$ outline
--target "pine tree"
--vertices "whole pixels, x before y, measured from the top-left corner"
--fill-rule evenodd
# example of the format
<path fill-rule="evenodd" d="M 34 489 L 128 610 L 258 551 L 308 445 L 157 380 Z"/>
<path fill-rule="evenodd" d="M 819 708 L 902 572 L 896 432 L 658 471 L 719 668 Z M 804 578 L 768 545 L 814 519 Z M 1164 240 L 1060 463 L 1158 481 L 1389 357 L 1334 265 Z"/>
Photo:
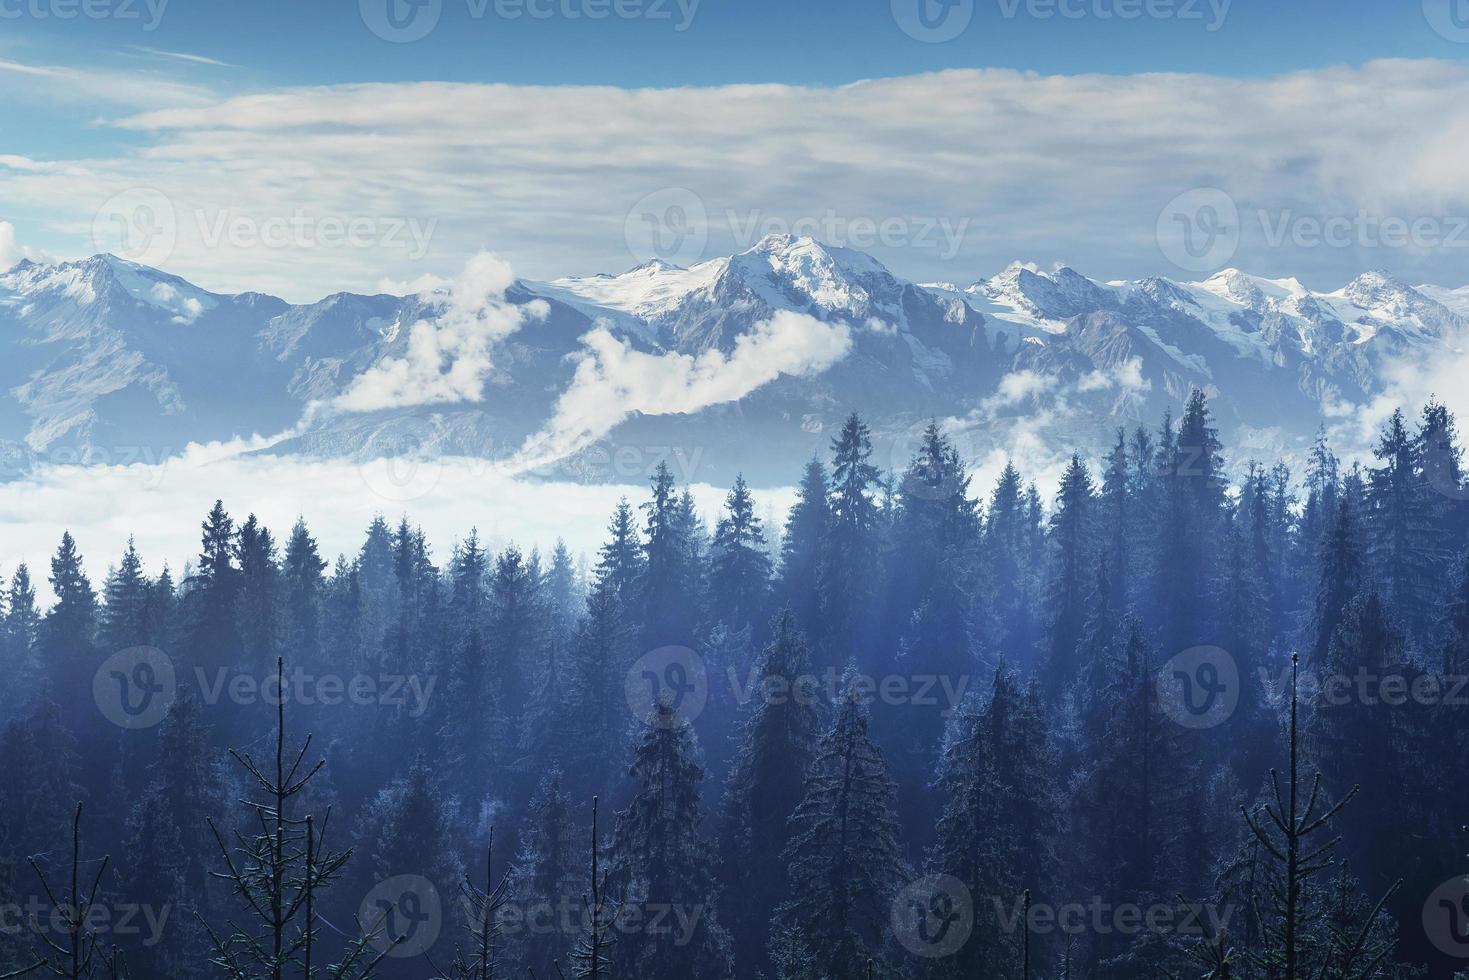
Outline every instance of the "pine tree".
<path fill-rule="evenodd" d="M 1434 493 L 1423 485 L 1419 467 L 1419 444 L 1409 434 L 1400 409 L 1388 420 L 1374 453 L 1381 465 L 1369 471 L 1369 527 L 1373 533 L 1367 541 L 1369 566 L 1387 602 L 1408 623 L 1415 636 L 1425 632 L 1432 621 L 1432 610 L 1438 593 L 1437 582 L 1447 561 L 1435 539 L 1431 508 Z"/>
<path fill-rule="evenodd" d="M 696 582 L 697 568 L 691 563 L 690 516 L 675 492 L 673 477 L 666 464 L 661 461 L 652 479 L 652 497 L 642 507 L 645 514 L 643 557 L 639 582 L 643 647 L 649 649 L 674 644 L 687 645 L 694 640 L 693 629 L 697 621 Z"/>
<path fill-rule="evenodd" d="M 794 614 L 786 609 L 775 620 L 772 639 L 765 651 L 758 685 L 751 693 L 755 700 L 745 720 L 739 748 L 726 783 L 719 846 L 723 879 L 728 894 L 742 899 L 730 907 L 728 918 L 739 965 L 746 974 L 756 967 L 768 971 L 769 964 L 763 948 L 769 930 L 769 912 L 785 893 L 785 868 L 776 861 L 750 860 L 753 855 L 779 855 L 789 843 L 789 818 L 803 795 L 803 779 L 815 752 L 819 721 L 819 690 L 812 674 L 806 642 L 797 625 Z"/>
<path fill-rule="evenodd" d="M 530 801 L 519 850 L 510 876 L 511 891 L 529 923 L 550 923 L 552 928 L 528 928 L 515 953 L 518 965 L 548 979 L 555 975 L 555 963 L 571 945 L 576 936 L 567 934 L 566 927 L 571 926 L 570 910 L 576 908 L 581 894 L 581 846 L 574 822 L 572 801 L 562 787 L 562 775 L 559 769 L 552 769 L 544 778 Z"/>
<path fill-rule="evenodd" d="M 269 665 L 280 652 L 280 598 L 281 588 L 275 541 L 271 532 L 260 523 L 253 513 L 239 528 L 237 550 L 240 565 L 239 620 L 244 662 L 256 669 Z"/>
<path fill-rule="evenodd" d="M 670 701 L 659 698 L 635 752 L 629 773 L 636 785 L 631 803 L 617 817 L 612 840 L 611 880 L 624 909 L 673 910 L 675 921 L 647 922 L 641 929 L 622 938 L 613 955 L 619 972 L 631 977 L 668 978 L 729 975 L 732 954 L 729 935 L 719 923 L 716 881 L 710 864 L 708 844 L 700 830 L 699 786 L 705 774 L 695 758 L 697 750 L 692 728 L 680 719 Z"/>
<path fill-rule="evenodd" d="M 813 456 L 806 464 L 797 492 L 797 498 L 787 517 L 782 538 L 779 583 L 779 593 L 791 609 L 799 626 L 809 632 L 817 629 L 821 605 L 820 576 L 830 520 L 826 469 L 819 459 Z"/>
<path fill-rule="evenodd" d="M 368 802 L 353 834 L 362 855 L 361 868 L 355 875 L 359 883 L 358 894 L 367 894 L 375 883 L 403 875 L 416 875 L 427 879 L 445 900 L 456 893 L 464 872 L 458 853 L 459 846 L 446 802 L 436 786 L 428 757 L 421 751 L 413 760 L 406 773 L 395 777 Z"/>
<path fill-rule="evenodd" d="M 1054 696 L 1071 685 L 1078 670 L 1077 655 L 1086 617 L 1086 573 L 1091 567 L 1090 554 L 1095 502 L 1091 477 L 1079 455 L 1073 455 L 1062 480 L 1050 526 L 1053 558 L 1048 594 L 1050 648 L 1044 675 L 1046 685 Z"/>
<path fill-rule="evenodd" d="M 105 605 L 102 613 L 101 642 L 104 649 L 113 652 L 130 647 L 148 644 L 150 637 L 148 614 L 149 584 L 131 536 L 127 548 L 118 566 L 110 572 L 104 587 Z"/>
<path fill-rule="evenodd" d="M 190 976 L 205 973 L 210 950 L 207 935 L 198 923 L 212 919 L 219 909 L 214 883 L 198 859 L 212 848 L 207 821 L 223 817 L 227 798 L 225 779 L 208 756 L 210 749 L 198 702 L 188 695 L 175 700 L 159 729 L 157 755 L 148 768 L 146 785 L 127 816 L 120 873 L 130 896 L 170 912 L 169 942 L 136 950 L 133 961 L 149 976 Z"/>
<path fill-rule="evenodd" d="M 991 495 L 984 528 L 984 550 L 986 565 L 986 579 L 993 591 L 992 605 L 997 629 L 995 646 L 1004 658 L 1030 662 L 1034 637 L 1033 595 L 1027 587 L 1026 575 L 1028 571 L 1026 517 L 1021 475 L 1012 463 L 1007 463 Z"/>
<path fill-rule="evenodd" d="M 1110 604 L 1119 609 L 1127 605 L 1130 594 L 1129 572 L 1132 561 L 1136 501 L 1132 498 L 1135 481 L 1124 429 L 1118 428 L 1116 444 L 1108 455 L 1097 506 L 1100 529 L 1100 546 L 1106 554 L 1106 566 L 1109 570 Z"/>
<path fill-rule="evenodd" d="M 1204 641 L 1214 620 L 1208 599 L 1216 593 L 1212 577 L 1221 562 L 1225 488 L 1220 444 L 1203 393 L 1196 388 L 1190 395 L 1174 441 L 1166 429 L 1160 441 L 1160 457 L 1164 463 L 1160 520 L 1156 521 L 1158 562 L 1154 592 L 1163 628 L 1162 637 L 1165 650 L 1180 651 Z"/>
<path fill-rule="evenodd" d="M 726 510 L 717 523 L 711 550 L 709 580 L 714 616 L 734 630 L 748 629 L 763 617 L 769 597 L 772 570 L 761 520 L 754 514 L 754 500 L 742 475 L 738 475 L 726 499 Z"/>
<path fill-rule="evenodd" d="M 947 748 L 939 782 L 945 801 L 938 823 L 937 841 L 929 857 L 932 873 L 952 876 L 964 884 L 972 896 L 1018 896 L 1029 886 L 1042 895 L 1053 894 L 1058 884 L 1059 862 L 1054 843 L 1060 839 L 1062 808 L 1055 779 L 1056 760 L 1042 705 L 1036 689 L 1022 690 L 1010 670 L 997 670 L 987 702 L 970 706 L 957 720 L 956 735 Z M 1011 976 L 1021 964 L 1015 938 L 1002 935 L 1003 923 L 979 919 L 973 937 L 942 965 L 942 977 Z M 976 906 L 976 917 L 992 910 Z"/>
<path fill-rule="evenodd" d="M 1383 945 L 1370 931 L 1381 903 L 1364 916 L 1363 928 L 1322 928 L 1330 907 L 1323 901 L 1314 880 L 1333 866 L 1332 854 L 1340 838 L 1323 839 L 1335 819 L 1359 792 L 1357 786 L 1333 804 L 1322 792 L 1322 777 L 1318 772 L 1308 790 L 1299 774 L 1302 737 L 1299 723 L 1298 659 L 1293 656 L 1289 705 L 1288 766 L 1283 790 L 1277 770 L 1270 770 L 1270 801 L 1242 811 L 1247 826 L 1264 853 L 1264 884 L 1252 910 L 1259 938 L 1257 947 L 1245 950 L 1244 959 L 1264 976 L 1293 980 L 1315 975 L 1321 967 L 1343 966 L 1341 972 L 1321 974 L 1355 980 L 1387 976 L 1378 970 L 1391 948 L 1363 957 L 1366 944 Z"/>
<path fill-rule="evenodd" d="M 38 645 L 42 620 L 36 604 L 36 596 L 27 564 L 19 564 L 11 578 L 6 597 L 3 628 L 0 632 L 0 650 L 4 655 L 4 675 L 13 679 L 13 693 L 7 706 L 9 710 L 0 710 L 0 721 L 19 713 L 22 706 L 28 703 L 39 687 L 41 680 L 41 663 Z"/>
<path fill-rule="evenodd" d="M 1343 498 L 1338 502 L 1331 529 L 1322 540 L 1319 562 L 1319 577 L 1311 625 L 1312 665 L 1325 664 L 1331 640 L 1339 625 L 1346 606 L 1356 595 L 1360 586 L 1360 555 L 1355 517 L 1348 499 Z"/>
<path fill-rule="evenodd" d="M 297 816 L 297 804 L 326 763 L 307 763 L 312 740 L 308 735 L 298 750 L 287 752 L 285 698 L 277 699 L 273 760 L 258 764 L 248 752 L 231 751 L 259 796 L 243 802 L 250 814 L 230 844 L 213 820 L 208 823 L 225 871 L 219 873 L 237 899 L 244 923 L 232 918 L 227 928 L 208 927 L 215 968 L 230 980 L 280 980 L 288 974 L 312 977 L 317 970 L 337 980 L 369 980 L 379 963 L 402 937 L 385 935 L 385 922 L 364 923 L 361 935 L 347 938 L 345 949 L 335 963 L 321 964 L 319 906 L 323 893 L 339 880 L 352 852 L 334 852 L 325 845 L 326 819 L 318 826 L 313 815 Z M 277 660 L 277 684 L 284 685 L 284 662 Z"/>
<path fill-rule="evenodd" d="M 822 599 L 822 647 L 828 665 L 862 653 L 872 630 L 879 578 L 879 538 L 880 514 L 873 496 L 880 475 L 871 461 L 872 448 L 869 429 L 855 413 L 847 419 L 832 445 L 833 461 L 829 501 L 830 523 L 820 576 Z"/>
<path fill-rule="evenodd" d="M 243 647 L 238 620 L 241 583 L 237 562 L 238 552 L 233 521 L 224 510 L 222 502 L 217 500 L 202 526 L 201 551 L 187 595 L 187 646 L 191 659 L 198 666 L 231 668 L 242 665 Z"/>
<path fill-rule="evenodd" d="M 571 693 L 576 734 L 566 749 L 567 765 L 576 789 L 590 795 L 600 791 L 619 760 L 624 757 L 628 728 L 627 713 L 624 702 L 624 683 L 627 672 L 636 658 L 633 627 L 626 621 L 622 596 L 609 579 L 595 581 L 576 639 L 574 677 Z"/>
<path fill-rule="evenodd" d="M 601 548 L 595 572 L 598 581 L 607 581 L 622 596 L 625 603 L 631 603 L 635 600 L 637 587 L 642 575 L 643 557 L 635 526 L 632 508 L 625 498 L 620 500 L 608 527 L 609 539 Z"/>
<path fill-rule="evenodd" d="M 74 692 L 86 690 L 90 687 L 90 675 L 96 666 L 94 662 L 98 612 L 96 595 L 87 576 L 75 541 L 69 532 L 64 532 L 59 548 L 51 561 L 51 574 L 49 578 L 56 601 L 45 615 L 40 627 L 40 651 L 47 670 L 58 692 Z"/>
<path fill-rule="evenodd" d="M 821 739 L 804 783 L 804 796 L 793 814 L 791 839 L 780 859 L 788 867 L 789 899 L 776 909 L 773 921 L 772 956 L 781 980 L 814 980 L 861 975 L 868 960 L 877 958 L 886 931 L 892 900 L 905 874 L 894 813 L 895 786 L 879 749 L 869 738 L 867 716 L 855 689 L 848 689 L 833 728 Z"/>
<path fill-rule="evenodd" d="M 328 564 L 320 555 L 317 543 L 309 532 L 304 519 L 298 518 L 292 528 L 281 567 L 285 627 L 283 639 L 285 649 L 293 662 L 315 665 L 321 661 L 321 605 L 325 584 L 323 575 Z"/>

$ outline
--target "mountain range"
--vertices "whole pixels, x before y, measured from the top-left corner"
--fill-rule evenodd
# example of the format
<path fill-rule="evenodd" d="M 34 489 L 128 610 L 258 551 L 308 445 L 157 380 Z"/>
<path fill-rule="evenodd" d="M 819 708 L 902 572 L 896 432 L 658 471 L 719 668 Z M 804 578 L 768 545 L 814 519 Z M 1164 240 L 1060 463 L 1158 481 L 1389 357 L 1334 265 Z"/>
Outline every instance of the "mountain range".
<path fill-rule="evenodd" d="M 0 430 L 4 474 L 13 477 L 45 462 L 157 462 L 195 444 L 262 436 L 243 451 L 359 459 L 419 452 L 508 461 L 548 426 L 569 392 L 596 375 L 603 398 L 592 410 L 606 422 L 537 461 L 537 473 L 589 481 L 642 480 L 638 462 L 678 452 L 690 478 L 722 484 L 740 470 L 756 483 L 790 483 L 803 459 L 825 446 L 847 412 L 860 411 L 873 427 L 879 465 L 900 470 L 927 420 L 942 419 L 965 454 L 975 460 L 1022 449 L 1103 451 L 1119 425 L 1155 424 L 1196 386 L 1207 391 L 1228 444 L 1289 455 L 1307 445 L 1322 420 L 1386 392 L 1394 366 L 1456 353 L 1469 325 L 1469 290 L 1411 285 L 1368 271 L 1332 293 L 1228 269 L 1197 283 L 1155 277 L 1099 283 L 1065 266 L 1049 272 L 1023 263 L 967 285 L 905 281 L 864 253 L 791 236 L 771 236 L 745 251 L 684 268 L 654 261 L 620 274 L 512 283 L 496 301 L 527 316 L 517 329 L 495 338 L 472 392 L 419 404 L 401 392 L 388 404 L 344 408 L 344 396 L 364 374 L 422 354 L 423 338 L 448 316 L 452 295 L 442 288 L 411 296 L 338 294 L 301 306 L 261 293 L 215 294 L 167 273 L 109 255 L 53 264 L 21 263 L 0 275 Z M 762 325 L 790 313 L 801 323 L 841 327 L 841 356 L 802 366 L 782 341 L 761 338 Z M 700 379 L 663 403 L 636 385 L 666 377 Z M 787 359 L 771 378 L 761 374 L 758 361 L 770 351 Z M 609 359 L 588 343 L 593 330 L 620 356 Z M 617 377 L 629 359 L 647 373 Z M 452 371 L 454 347 L 444 349 L 443 370 Z"/>

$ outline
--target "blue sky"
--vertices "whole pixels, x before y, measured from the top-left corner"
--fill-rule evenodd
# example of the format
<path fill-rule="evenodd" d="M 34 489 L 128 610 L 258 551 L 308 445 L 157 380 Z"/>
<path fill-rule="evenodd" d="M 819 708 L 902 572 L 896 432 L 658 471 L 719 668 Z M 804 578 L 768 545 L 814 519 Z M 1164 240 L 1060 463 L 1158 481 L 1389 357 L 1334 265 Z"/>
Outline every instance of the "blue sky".
<path fill-rule="evenodd" d="M 1469 281 L 1466 250 L 1433 243 L 1384 248 L 1376 240 L 1380 222 L 1438 221 L 1437 237 L 1457 240 L 1456 216 L 1469 213 L 1461 97 L 1469 70 L 1469 0 L 846 0 L 364 0 L 191 3 L 180 0 L 0 0 L 0 262 L 23 254 L 68 257 L 98 250 L 94 226 L 120 194 L 156 189 L 182 225 L 161 263 L 212 288 L 268 288 L 296 298 L 453 275 L 474 251 L 490 248 L 533 277 L 622 269 L 643 257 L 625 222 L 648 199 L 691 193 L 709 224 L 693 261 L 747 244 L 739 229 L 821 228 L 908 221 L 906 238 L 866 248 L 913 279 L 970 281 L 1014 259 L 1071 264 L 1098 278 L 1183 273 L 1158 239 L 1169 202 L 1190 191 L 1222 188 L 1242 216 L 1234 265 L 1331 288 L 1367 267 L 1457 286 Z M 425 248 L 323 248 L 317 239 L 269 249 L 201 233 L 305 215 L 305 220 L 363 218 L 422 227 Z M 1369 227 L 1330 247 L 1301 242 L 1296 223 L 1340 221 L 1360 213 Z M 917 226 L 963 228 L 953 249 L 911 246 Z M 389 5 L 406 32 L 422 38 L 395 43 Z"/>
<path fill-rule="evenodd" d="M 440 5 L 437 28 L 416 43 L 387 44 L 367 30 L 355 0 L 255 0 L 249 3 L 165 3 L 155 28 L 146 0 L 95 0 L 119 5 L 124 14 L 103 18 L 11 17 L 8 45 L 48 61 L 100 63 L 131 60 L 127 46 L 140 45 L 192 54 L 238 65 L 239 85 L 423 80 L 644 86 L 709 85 L 749 82 L 836 84 L 860 79 L 966 67 L 1011 67 L 1047 73 L 1186 71 L 1247 77 L 1390 57 L 1464 58 L 1466 48 L 1435 34 L 1416 0 L 1394 3 L 1369 0 L 1156 0 L 1155 16 L 1138 0 L 1139 16 L 1125 17 L 1129 0 L 975 0 L 968 27 L 946 43 L 923 43 L 902 33 L 889 0 L 687 0 L 625 0 L 642 16 L 590 18 L 585 5 L 567 0 L 544 0 L 539 18 L 510 0 L 427 0 Z M 0 8 L 12 13 L 46 8 L 47 0 L 7 0 Z"/>

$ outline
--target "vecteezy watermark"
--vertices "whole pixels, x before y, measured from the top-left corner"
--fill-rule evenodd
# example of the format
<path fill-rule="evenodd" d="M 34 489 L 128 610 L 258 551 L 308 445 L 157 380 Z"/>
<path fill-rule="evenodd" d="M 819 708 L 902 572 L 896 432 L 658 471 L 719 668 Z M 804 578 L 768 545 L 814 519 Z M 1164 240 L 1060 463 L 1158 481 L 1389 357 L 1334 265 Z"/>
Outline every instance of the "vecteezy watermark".
<path fill-rule="evenodd" d="M 890 7 L 894 21 L 903 32 L 915 40 L 926 43 L 942 43 L 955 39 L 967 29 L 974 15 L 976 0 L 891 0 Z"/>
<path fill-rule="evenodd" d="M 690 189 L 682 187 L 669 187 L 657 190 L 642 197 L 628 209 L 624 222 L 624 241 L 630 253 L 638 263 L 661 262 L 685 266 L 690 265 L 702 258 L 708 241 L 709 223 L 707 210 L 701 197 Z"/>
<path fill-rule="evenodd" d="M 299 208 L 289 214 L 260 216 L 233 212 L 227 209 L 206 210 L 200 209 L 191 213 L 200 241 L 209 250 L 226 246 L 242 249 L 278 249 L 295 248 L 358 249 L 381 248 L 402 251 L 409 261 L 419 261 L 426 256 L 438 223 L 437 217 L 424 221 L 414 217 L 369 215 L 315 215 Z"/>
<path fill-rule="evenodd" d="M 626 674 L 624 688 L 627 703 L 635 716 L 651 727 L 676 727 L 692 723 L 702 712 L 707 703 L 709 692 L 709 676 L 703 660 L 694 650 L 682 646 L 670 645 L 657 648 L 639 657 Z M 657 709 L 661 702 L 672 711 L 667 715 Z"/>
<path fill-rule="evenodd" d="M 679 484 L 686 485 L 694 483 L 704 460 L 705 450 L 704 446 L 644 445 L 601 440 L 575 453 L 563 457 L 533 471 L 538 475 L 557 476 L 581 482 L 642 482 L 651 478 L 660 465 L 667 466 Z"/>
<path fill-rule="evenodd" d="M 1205 31 L 1216 32 L 1224 26 L 1233 0 L 994 0 L 999 16 L 1005 20 L 1090 20 L 1107 21 L 1164 20 L 1201 23 Z M 976 0 L 891 0 L 890 6 L 894 21 L 904 33 L 915 40 L 927 43 L 941 43 L 955 39 L 969 27 L 976 11 Z"/>
<path fill-rule="evenodd" d="M 1155 682 L 1158 705 L 1165 715 L 1182 727 L 1193 729 L 1208 729 L 1222 724 L 1232 716 L 1239 702 L 1241 691 L 1240 677 L 1236 661 L 1227 651 L 1215 646 L 1196 646 L 1183 651 L 1172 658 L 1157 672 Z"/>
<path fill-rule="evenodd" d="M 359 926 L 369 935 L 372 946 L 390 957 L 401 958 L 417 957 L 428 951 L 438 939 L 444 924 L 444 906 L 438 890 L 430 880 L 418 875 L 406 874 L 388 878 L 376 884 L 362 900 L 358 913 Z"/>
<path fill-rule="evenodd" d="M 1197 938 L 1217 936 L 1226 929 L 1238 909 L 1233 905 L 1218 906 L 1206 903 L 1172 902 L 1115 904 L 1093 895 L 1089 901 L 1054 904 L 1034 901 L 1026 912 L 1024 897 L 991 896 L 990 899 L 999 927 L 1011 935 L 1023 927 L 1033 935 L 1132 935 L 1149 934 Z"/>
<path fill-rule="evenodd" d="M 177 695 L 176 675 L 172 661 L 162 650 L 147 646 L 136 646 L 113 653 L 98 667 L 93 678 L 93 698 L 101 713 L 110 721 L 124 729 L 135 730 L 153 727 L 165 718 Z"/>
<path fill-rule="evenodd" d="M 1432 30 L 1448 41 L 1456 43 L 1469 43 L 1469 3 L 1464 0 L 1423 0 L 1422 6 L 1424 17 Z"/>
<path fill-rule="evenodd" d="M 499 907 L 497 919 L 502 935 L 563 936 L 573 942 L 591 928 L 593 911 L 585 903 L 581 894 L 567 894 L 542 900 L 521 901 L 512 897 Z M 602 912 L 601 926 L 624 935 L 641 935 L 670 937 L 674 946 L 685 947 L 693 941 L 706 911 L 703 904 L 624 902 Z M 460 902 L 465 919 L 473 920 L 477 911 L 468 900 L 461 896 Z"/>
<path fill-rule="evenodd" d="M 1469 675 L 1391 671 L 1377 672 L 1361 667 L 1355 673 L 1318 675 L 1300 670 L 1297 680 L 1297 693 L 1302 702 L 1334 706 L 1353 704 L 1394 707 L 1408 705 L 1458 707 L 1469 707 Z M 1260 667 L 1258 672 L 1266 697 L 1273 703 L 1280 703 L 1289 697 L 1291 680 L 1289 667 L 1272 675 L 1268 668 Z"/>
<path fill-rule="evenodd" d="M 314 214 L 299 208 L 287 214 L 253 214 L 224 209 L 197 209 L 181 212 L 164 192 L 154 187 L 134 187 L 118 192 L 102 203 L 93 216 L 92 238 L 97 251 L 112 253 L 126 260 L 155 267 L 166 263 L 177 247 L 183 232 L 206 249 L 383 249 L 400 252 L 410 261 L 419 261 L 427 255 L 438 224 L 438 218 L 421 219 L 410 216 L 351 214 Z"/>
<path fill-rule="evenodd" d="M 912 882 L 899 891 L 892 904 L 891 919 L 894 935 L 905 948 L 915 955 L 925 958 L 942 958 L 958 952 L 969 939 L 974 927 L 974 907 L 971 893 L 963 883 L 950 875 L 929 875 Z"/>
<path fill-rule="evenodd" d="M 970 219 L 933 216 L 860 216 L 846 215 L 830 209 L 818 215 L 791 217 L 767 214 L 758 209 L 742 213 L 726 208 L 724 218 L 739 249 L 749 248 L 761 239 L 771 235 L 784 235 L 813 238 L 832 246 L 864 250 L 876 248 L 927 250 L 937 252 L 940 259 L 947 261 L 957 258 L 970 225 Z"/>
<path fill-rule="evenodd" d="M 368 489 L 377 496 L 392 503 L 404 503 L 419 499 L 433 492 L 442 477 L 444 463 L 436 448 L 441 426 L 437 416 L 414 416 L 387 420 L 369 434 L 359 451 L 358 471 Z"/>
<path fill-rule="evenodd" d="M 193 673 L 202 703 L 213 706 L 227 700 L 232 704 L 245 706 L 263 703 L 272 706 L 283 704 L 333 707 L 343 705 L 362 707 L 376 706 L 406 709 L 410 718 L 419 718 L 426 712 L 437 682 L 437 677 L 390 673 L 344 675 L 331 673 L 312 674 L 300 667 L 290 668 L 282 674 L 271 673 L 263 678 L 221 667 L 211 670 L 197 666 Z"/>
<path fill-rule="evenodd" d="M 1240 246 L 1240 221 L 1237 205 L 1227 193 L 1217 188 L 1197 188 L 1182 193 L 1168 202 L 1159 214 L 1155 228 L 1155 237 L 1161 252 L 1173 264 L 1186 271 L 1199 273 L 1215 271 L 1227 264 Z"/>
<path fill-rule="evenodd" d="M 769 704 L 797 703 L 803 705 L 833 703 L 848 691 L 862 704 L 880 703 L 889 706 L 935 707 L 950 712 L 962 704 L 972 678 L 967 675 L 927 674 L 922 673 L 874 675 L 841 671 L 832 666 L 821 673 L 807 673 L 789 677 L 783 676 L 759 677 L 757 669 L 752 667 L 742 680 L 734 667 L 727 669 L 727 677 L 737 703 L 745 705 L 756 699 Z"/>
<path fill-rule="evenodd" d="M 670 25 L 674 32 L 683 33 L 693 25 L 701 0 L 463 0 L 465 14 L 469 20 L 478 22 L 490 19 L 509 21 L 590 20 L 639 20 Z M 437 28 L 444 13 L 444 0 L 359 0 L 359 13 L 367 29 L 381 39 L 393 43 L 410 43 L 424 39 Z"/>
<path fill-rule="evenodd" d="M 1186 271 L 1198 273 L 1214 272 L 1229 264 L 1247 235 L 1267 248 L 1398 249 L 1422 251 L 1469 247 L 1469 216 L 1443 215 L 1387 215 L 1360 209 L 1350 214 L 1311 214 L 1289 209 L 1256 209 L 1242 213 L 1235 200 L 1222 189 L 1209 187 L 1189 190 L 1173 198 L 1159 214 L 1154 234 L 1161 252 L 1173 264 Z"/>
<path fill-rule="evenodd" d="M 157 906 L 141 903 L 96 901 L 88 903 L 85 908 L 86 914 L 80 924 L 84 933 L 95 936 L 132 937 L 143 947 L 150 948 L 161 943 L 172 909 L 169 903 Z M 64 937 L 71 931 L 72 921 L 80 912 L 65 903 L 57 905 L 34 896 L 23 903 L 15 902 L 0 904 L 0 937 L 9 937 L 13 941 L 26 932 L 42 937 Z"/>
<path fill-rule="evenodd" d="M 80 19 L 99 21 L 137 22 L 143 31 L 152 32 L 160 26 L 169 0 L 0 0 L 0 20 L 70 21 Z"/>
<path fill-rule="evenodd" d="M 1436 949 L 1451 957 L 1469 958 L 1469 875 L 1460 875 L 1446 881 L 1432 892 L 1424 904 L 1421 915 L 1422 926 L 1426 936 Z"/>
<path fill-rule="evenodd" d="M 1277 212 L 1261 209 L 1255 213 L 1266 246 L 1272 248 L 1289 246 L 1299 248 L 1384 248 L 1421 250 L 1469 247 L 1469 217 L 1449 216 L 1427 216 L 1407 217 L 1376 214 L 1360 209 L 1355 214 L 1322 216 L 1297 213 L 1288 208 Z"/>
<path fill-rule="evenodd" d="M 172 255 L 178 239 L 178 223 L 176 210 L 168 196 L 156 188 L 141 186 L 121 190 L 103 202 L 94 215 L 92 231 L 93 243 L 97 251 L 111 253 L 129 261 L 154 266 L 162 265 Z"/>

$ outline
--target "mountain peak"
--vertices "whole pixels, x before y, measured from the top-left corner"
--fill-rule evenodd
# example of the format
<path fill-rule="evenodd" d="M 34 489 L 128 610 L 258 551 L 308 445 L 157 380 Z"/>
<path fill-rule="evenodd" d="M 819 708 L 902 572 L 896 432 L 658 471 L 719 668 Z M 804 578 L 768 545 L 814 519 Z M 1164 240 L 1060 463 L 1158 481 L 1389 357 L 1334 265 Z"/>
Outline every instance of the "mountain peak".
<path fill-rule="evenodd" d="M 665 261 L 656 257 L 634 266 L 620 275 L 627 276 L 642 273 L 678 272 L 687 271 L 685 267 Z M 601 276 L 606 277 L 606 273 Z"/>

